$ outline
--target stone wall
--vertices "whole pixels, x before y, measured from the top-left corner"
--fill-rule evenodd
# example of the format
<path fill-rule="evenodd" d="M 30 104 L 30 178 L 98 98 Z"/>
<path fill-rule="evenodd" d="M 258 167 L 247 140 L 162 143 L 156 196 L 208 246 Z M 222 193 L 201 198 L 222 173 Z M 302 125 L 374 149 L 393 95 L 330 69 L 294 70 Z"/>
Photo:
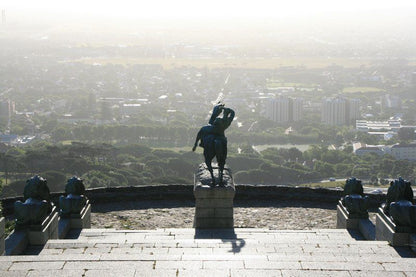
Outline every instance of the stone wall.
<path fill-rule="evenodd" d="M 104 203 L 122 201 L 149 200 L 181 200 L 194 201 L 193 189 L 193 185 L 150 185 L 148 186 L 126 187 L 98 188 L 88 189 L 85 194 L 89 199 L 92 204 L 97 203 Z M 342 195 L 342 190 L 299 187 L 283 186 L 249 185 L 236 185 L 236 190 L 235 201 L 252 200 L 281 200 L 308 201 L 329 203 L 333 203 L 334 207 Z M 1 200 L 3 205 L 3 212 L 5 216 L 13 214 L 13 205 L 16 200 L 22 200 L 22 197 L 6 198 Z M 379 207 L 381 203 L 385 202 L 385 195 L 375 195 L 369 194 L 371 208 L 375 208 Z M 52 193 L 51 196 L 53 202 L 58 205 L 58 199 L 63 193 Z"/>

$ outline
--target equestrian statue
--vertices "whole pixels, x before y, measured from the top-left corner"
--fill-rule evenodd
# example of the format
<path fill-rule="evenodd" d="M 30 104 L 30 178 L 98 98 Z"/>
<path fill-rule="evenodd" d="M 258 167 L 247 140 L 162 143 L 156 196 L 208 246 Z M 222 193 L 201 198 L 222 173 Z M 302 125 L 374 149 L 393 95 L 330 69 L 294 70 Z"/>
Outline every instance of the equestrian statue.
<path fill-rule="evenodd" d="M 214 108 L 209 121 L 209 125 L 203 126 L 198 133 L 192 150 L 194 152 L 200 140 L 199 146 L 204 148 L 203 152 L 206 165 L 211 175 L 212 180 L 211 187 L 215 187 L 216 183 L 211 162 L 215 156 L 218 164 L 219 178 L 219 185 L 224 187 L 223 180 L 223 173 L 227 155 L 227 139 L 225 136 L 224 132 L 230 125 L 234 118 L 235 114 L 234 110 L 225 107 L 223 103 L 218 103 Z M 222 112 L 222 118 L 220 116 Z"/>

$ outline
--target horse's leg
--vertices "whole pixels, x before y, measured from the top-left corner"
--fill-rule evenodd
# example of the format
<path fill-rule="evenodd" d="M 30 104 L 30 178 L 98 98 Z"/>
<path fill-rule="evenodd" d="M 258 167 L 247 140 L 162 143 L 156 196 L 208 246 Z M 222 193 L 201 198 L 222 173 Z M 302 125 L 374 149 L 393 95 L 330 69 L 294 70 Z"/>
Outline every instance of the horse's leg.
<path fill-rule="evenodd" d="M 212 183 L 211 186 L 215 186 L 216 184 L 214 175 L 212 166 L 211 161 L 212 163 L 212 157 L 207 157 L 209 156 L 205 155 L 205 163 L 210 173 L 212 179 Z"/>
<path fill-rule="evenodd" d="M 197 135 L 194 145 L 192 149 L 192 151 L 195 151 L 197 147 L 198 141 L 201 140 L 202 140 L 202 127 L 201 129 L 197 134 Z"/>
<path fill-rule="evenodd" d="M 225 164 L 226 153 L 224 151 L 223 142 L 220 140 L 216 140 L 215 142 L 215 146 L 217 161 L 218 165 L 219 177 L 219 183 L 222 187 L 223 185 L 223 172 Z"/>

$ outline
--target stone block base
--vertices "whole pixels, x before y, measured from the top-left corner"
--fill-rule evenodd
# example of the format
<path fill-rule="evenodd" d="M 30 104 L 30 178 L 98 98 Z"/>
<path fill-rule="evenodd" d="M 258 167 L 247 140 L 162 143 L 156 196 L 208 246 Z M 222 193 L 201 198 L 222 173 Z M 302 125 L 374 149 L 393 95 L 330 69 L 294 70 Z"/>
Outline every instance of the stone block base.
<path fill-rule="evenodd" d="M 337 224 L 336 228 L 339 229 L 352 229 L 359 230 L 360 232 L 366 240 L 374 240 L 375 238 L 374 226 L 373 224 L 369 219 L 351 218 L 348 217 L 348 212 L 341 202 L 337 205 Z"/>
<path fill-rule="evenodd" d="M 376 216 L 376 240 L 388 241 L 392 246 L 408 246 L 410 242 L 410 233 L 402 232 L 397 232 L 396 226 L 389 217 L 385 214 L 380 207 Z"/>
<path fill-rule="evenodd" d="M 58 239 L 58 215 L 57 210 L 54 205 L 52 211 L 40 225 L 31 225 L 24 228 L 20 228 L 19 230 L 15 230 L 6 238 L 5 245 L 5 251 L 6 255 L 18 255 L 24 252 L 28 245 L 45 245 L 49 239 Z"/>
<path fill-rule="evenodd" d="M 34 230 L 30 228 L 27 231 L 28 238 L 29 242 L 29 244 L 34 245 L 45 245 L 49 238 L 50 239 L 57 239 L 58 237 L 58 214 L 56 210 L 56 207 L 54 207 L 51 213 L 42 223 L 40 230 Z"/>
<path fill-rule="evenodd" d="M 416 253 L 416 234 L 411 234 L 409 238 L 409 242 L 411 250 Z"/>
<path fill-rule="evenodd" d="M 79 216 L 70 218 L 70 223 L 71 229 L 78 229 L 87 228 L 91 228 L 91 205 L 88 200 L 86 205 L 82 210 Z"/>
<path fill-rule="evenodd" d="M 24 252 L 27 247 L 29 243 L 28 238 L 26 231 L 22 230 L 15 230 L 6 238 L 5 243 L 5 254 L 8 255 L 18 255 Z"/>
<path fill-rule="evenodd" d="M 2 217 L 0 219 L 0 255 L 4 255 L 5 251 L 5 219 L 6 218 Z"/>
<path fill-rule="evenodd" d="M 71 215 L 70 217 L 66 218 L 60 218 L 59 223 L 59 238 L 61 239 L 65 238 L 70 229 L 76 229 L 91 228 L 91 205 L 88 200 L 87 203 L 85 207 L 84 207 L 79 215 Z"/>
<path fill-rule="evenodd" d="M 359 219 L 352 219 L 348 218 L 348 213 L 344 206 L 343 205 L 339 203 L 337 206 L 337 224 L 336 228 L 339 229 L 358 229 L 358 227 Z"/>
<path fill-rule="evenodd" d="M 231 174 L 228 168 L 224 168 L 224 186 L 220 186 L 210 187 L 209 185 L 210 181 L 209 172 L 205 165 L 206 164 L 201 164 L 195 178 L 194 190 L 195 202 L 194 228 L 209 229 L 233 228 L 234 224 L 233 217 L 233 201 L 235 194 L 235 188 Z M 218 169 L 214 167 L 214 173 Z"/>

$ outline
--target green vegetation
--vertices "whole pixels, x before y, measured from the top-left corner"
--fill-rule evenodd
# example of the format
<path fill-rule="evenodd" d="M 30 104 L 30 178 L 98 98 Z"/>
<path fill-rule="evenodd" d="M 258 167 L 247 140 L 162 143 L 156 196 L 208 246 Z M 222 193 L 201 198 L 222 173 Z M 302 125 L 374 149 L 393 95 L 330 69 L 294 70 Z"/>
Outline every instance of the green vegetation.
<path fill-rule="evenodd" d="M 168 149 L 152 148 L 138 144 L 133 144 L 116 146 L 102 143 L 92 144 L 73 142 L 69 144 L 57 144 L 39 143 L 19 149 L 11 148 L 0 158 L 0 166 L 6 169 L 4 173 L 8 183 L 3 185 L 2 197 L 21 195 L 25 184 L 25 180 L 35 174 L 40 174 L 48 180 L 48 184 L 52 192 L 63 192 L 67 178 L 76 175 L 84 179 L 87 188 L 100 187 L 135 186 L 154 184 L 192 184 L 193 176 L 198 164 L 204 160 L 199 149 L 197 153 L 181 150 L 173 151 Z M 240 151 L 236 151 L 236 147 L 231 144 L 227 163 L 232 168 L 235 182 L 242 184 L 270 184 L 299 185 L 311 187 L 342 187 L 344 182 L 319 182 L 330 177 L 345 178 L 352 176 L 366 180 L 376 186 L 387 184 L 386 178 L 396 178 L 400 176 L 413 181 L 416 176 L 416 167 L 414 162 L 396 160 L 390 156 L 367 155 L 362 157 L 353 155 L 348 147 L 343 150 L 329 150 L 327 145 L 313 145 L 303 152 L 294 147 L 290 148 L 268 148 L 258 153 L 246 144 L 239 147 Z"/>

